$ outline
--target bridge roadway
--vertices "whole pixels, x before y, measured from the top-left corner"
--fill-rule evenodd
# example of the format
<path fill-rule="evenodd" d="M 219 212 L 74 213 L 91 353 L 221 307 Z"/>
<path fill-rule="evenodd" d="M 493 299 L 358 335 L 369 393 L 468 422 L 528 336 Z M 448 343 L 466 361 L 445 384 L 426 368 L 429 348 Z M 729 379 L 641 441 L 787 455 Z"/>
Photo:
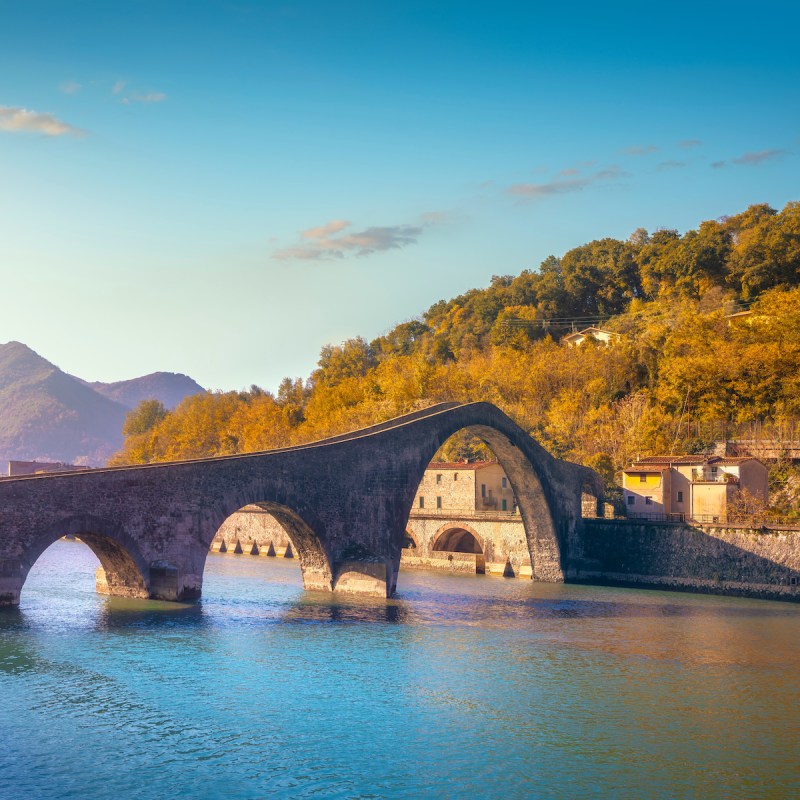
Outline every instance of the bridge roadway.
<path fill-rule="evenodd" d="M 574 574 L 582 559 L 581 495 L 583 490 L 601 496 L 601 478 L 590 469 L 554 458 L 495 406 L 482 402 L 465 404 L 443 403 L 367 428 L 301 446 L 241 455 L 0 480 L 0 605 L 17 605 L 27 574 L 42 552 L 61 536 L 76 535 L 92 549 L 100 561 L 96 588 L 107 594 L 178 601 L 200 598 L 205 561 L 214 535 L 227 517 L 247 504 L 255 504 L 273 514 L 286 529 L 300 561 L 305 589 L 390 596 L 394 593 L 406 527 L 415 493 L 427 466 L 441 445 L 453 434 L 466 428 L 486 442 L 500 461 L 514 489 L 527 538 L 534 579 L 558 583 Z"/>

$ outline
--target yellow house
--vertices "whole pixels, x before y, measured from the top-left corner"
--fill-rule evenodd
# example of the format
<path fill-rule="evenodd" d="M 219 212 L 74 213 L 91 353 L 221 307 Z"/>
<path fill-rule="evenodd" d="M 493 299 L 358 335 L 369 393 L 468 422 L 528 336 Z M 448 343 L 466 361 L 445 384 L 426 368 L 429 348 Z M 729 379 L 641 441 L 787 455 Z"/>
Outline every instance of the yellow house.
<path fill-rule="evenodd" d="M 767 503 L 768 497 L 768 475 L 765 465 L 753 457 L 738 458 L 700 455 L 656 456 L 640 459 L 623 471 L 623 492 L 628 517 L 646 517 L 651 514 L 673 516 L 678 519 L 688 518 L 701 522 L 723 522 L 727 520 L 729 507 L 740 492 L 745 491 L 753 498 Z"/>

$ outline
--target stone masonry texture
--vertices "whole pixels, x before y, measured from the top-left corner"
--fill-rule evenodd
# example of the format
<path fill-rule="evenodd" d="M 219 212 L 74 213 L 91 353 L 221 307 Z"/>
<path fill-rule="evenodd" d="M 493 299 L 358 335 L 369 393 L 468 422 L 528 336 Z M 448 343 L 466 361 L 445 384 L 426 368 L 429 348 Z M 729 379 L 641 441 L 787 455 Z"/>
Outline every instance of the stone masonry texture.
<path fill-rule="evenodd" d="M 465 428 L 485 440 L 499 459 L 513 487 L 525 529 L 534 579 L 557 582 L 576 574 L 576 565 L 583 563 L 581 493 L 588 487 L 600 493 L 600 478 L 590 469 L 554 459 L 495 406 L 485 403 L 439 405 L 352 433 L 295 448 L 219 458 L 0 480 L 0 604 L 17 604 L 27 573 L 41 553 L 54 541 L 67 534 L 78 536 L 98 555 L 103 573 L 97 583 L 110 594 L 178 600 L 196 598 L 201 594 L 203 570 L 210 544 L 224 521 L 236 511 L 251 504 L 270 512 L 288 534 L 299 559 L 306 589 L 391 595 L 394 590 L 411 505 L 425 469 L 441 445 L 454 433 Z"/>

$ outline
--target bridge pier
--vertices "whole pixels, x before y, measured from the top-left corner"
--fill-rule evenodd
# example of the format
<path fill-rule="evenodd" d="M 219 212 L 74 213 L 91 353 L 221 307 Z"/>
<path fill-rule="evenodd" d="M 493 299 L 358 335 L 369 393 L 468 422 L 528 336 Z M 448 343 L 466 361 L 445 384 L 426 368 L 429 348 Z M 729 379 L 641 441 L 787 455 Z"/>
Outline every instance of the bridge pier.
<path fill-rule="evenodd" d="M 331 575 L 328 570 L 321 568 L 311 567 L 301 562 L 301 569 L 304 589 L 310 591 L 329 592 L 333 591 L 333 583 Z"/>
<path fill-rule="evenodd" d="M 19 605 L 21 592 L 24 581 L 20 574 L 20 569 L 19 562 L 15 559 L 4 559 L 0 558 L 0 607 L 15 606 Z"/>
<path fill-rule="evenodd" d="M 148 591 L 139 584 L 132 584 L 127 582 L 119 573 L 106 569 L 102 566 L 98 566 L 95 574 L 96 584 L 96 593 L 106 595 L 133 598 L 147 598 L 149 595 Z"/>
<path fill-rule="evenodd" d="M 392 596 L 396 585 L 396 574 L 391 561 L 376 558 L 369 560 L 350 560 L 342 561 L 336 564 L 333 591 L 337 593 L 365 595 L 375 597 L 387 598 Z"/>
<path fill-rule="evenodd" d="M 202 583 L 202 576 L 180 569 L 170 562 L 161 561 L 151 564 L 148 597 L 152 599 L 176 602 L 199 599 L 201 595 Z"/>

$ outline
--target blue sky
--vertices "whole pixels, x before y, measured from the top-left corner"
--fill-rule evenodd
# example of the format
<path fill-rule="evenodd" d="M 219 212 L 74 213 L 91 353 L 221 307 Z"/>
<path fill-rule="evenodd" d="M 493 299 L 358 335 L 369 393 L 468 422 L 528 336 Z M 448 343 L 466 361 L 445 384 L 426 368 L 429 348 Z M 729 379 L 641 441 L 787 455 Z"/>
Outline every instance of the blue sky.
<path fill-rule="evenodd" d="M 629 3 L 403 2 L 49 2 L 0 2 L 0 341 L 22 340 L 66 370 L 91 380 L 117 380 L 160 369 L 188 373 L 208 388 L 275 387 L 283 375 L 307 376 L 322 345 L 360 334 L 372 338 L 437 301 L 488 283 L 492 274 L 513 274 L 593 238 L 629 235 L 636 227 L 685 229 L 760 201 L 778 208 L 800 196 L 800 56 L 796 41 L 800 12 L 794 3 Z"/>

